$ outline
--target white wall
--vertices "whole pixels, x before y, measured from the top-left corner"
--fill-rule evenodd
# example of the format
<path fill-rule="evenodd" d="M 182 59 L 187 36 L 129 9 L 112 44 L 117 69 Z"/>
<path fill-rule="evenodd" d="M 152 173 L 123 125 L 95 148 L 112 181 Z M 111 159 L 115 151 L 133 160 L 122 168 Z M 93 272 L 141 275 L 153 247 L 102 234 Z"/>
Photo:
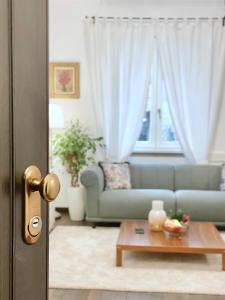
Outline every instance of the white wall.
<path fill-rule="evenodd" d="M 67 121 L 78 118 L 86 124 L 93 128 L 93 117 L 91 100 L 87 96 L 87 78 L 84 66 L 85 56 L 83 37 L 83 32 L 82 21 L 86 15 L 90 16 L 94 15 L 119 16 L 151 16 L 155 17 L 164 16 L 178 17 L 207 16 L 224 16 L 224 11 L 223 0 L 214 0 L 208 1 L 204 0 L 182 0 L 103 0 L 50 0 L 49 3 L 50 24 L 49 31 L 50 44 L 49 51 L 51 62 L 58 61 L 65 62 L 76 61 L 81 63 L 81 99 L 77 100 L 59 100 L 53 101 L 61 104 Z"/>
<path fill-rule="evenodd" d="M 214 17 L 218 16 L 222 17 L 225 13 L 223 0 L 49 0 L 49 11 L 50 23 L 49 30 L 50 46 L 49 50 L 50 58 L 50 62 L 80 62 L 81 66 L 81 98 L 77 100 L 72 100 L 60 99 L 51 101 L 60 104 L 63 110 L 66 122 L 71 120 L 78 119 L 87 126 L 94 132 L 94 122 L 92 102 L 88 97 L 88 87 L 87 72 L 85 69 L 85 56 L 82 21 L 85 16 L 101 16 L 158 17 Z M 225 102 L 221 110 L 221 115 L 218 123 L 218 127 L 212 159 L 216 160 L 225 160 L 225 140 L 224 136 L 225 120 Z M 131 161 L 146 162 L 156 162 L 181 163 L 185 161 L 183 158 L 169 157 L 136 157 L 131 157 Z M 63 189 L 58 201 L 58 206 L 67 206 L 65 203 L 65 190 Z M 62 176 L 63 186 L 68 182 L 68 178 L 64 175 Z"/>

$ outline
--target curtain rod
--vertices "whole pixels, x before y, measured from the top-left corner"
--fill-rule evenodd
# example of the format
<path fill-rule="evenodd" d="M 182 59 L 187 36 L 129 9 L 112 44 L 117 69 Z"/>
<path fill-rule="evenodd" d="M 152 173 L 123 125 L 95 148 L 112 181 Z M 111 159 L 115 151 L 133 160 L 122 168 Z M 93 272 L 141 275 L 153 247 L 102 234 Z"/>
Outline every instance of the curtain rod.
<path fill-rule="evenodd" d="M 89 19 L 90 17 L 93 21 L 93 23 L 95 23 L 97 18 L 100 19 L 109 19 L 114 20 L 112 19 L 117 19 L 130 20 L 128 19 L 137 20 L 152 20 L 156 19 L 161 20 L 211 20 L 222 20 L 222 25 L 225 26 L 225 15 L 223 18 L 217 17 L 211 17 L 213 18 L 207 17 L 198 17 L 200 18 L 194 17 L 187 17 L 189 18 L 181 17 L 176 18 L 172 17 L 160 17 L 156 18 L 152 17 L 111 17 L 109 16 L 105 17 L 101 16 L 95 17 L 97 16 L 93 16 L 89 17 L 87 16 L 84 18 Z"/>

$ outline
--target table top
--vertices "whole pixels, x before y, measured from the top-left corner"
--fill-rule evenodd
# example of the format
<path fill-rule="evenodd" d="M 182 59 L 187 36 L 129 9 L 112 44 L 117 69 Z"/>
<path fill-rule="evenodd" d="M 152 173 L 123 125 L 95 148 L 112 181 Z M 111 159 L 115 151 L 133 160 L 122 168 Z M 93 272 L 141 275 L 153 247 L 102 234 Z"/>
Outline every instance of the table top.
<path fill-rule="evenodd" d="M 153 232 L 149 230 L 148 221 L 144 220 L 124 220 L 121 224 L 119 237 L 117 244 L 117 248 L 122 248 L 123 250 L 142 251 L 162 252 L 181 253 L 225 253 L 225 243 L 220 234 L 214 224 L 201 222 L 190 222 L 190 226 L 188 231 L 184 234 L 179 237 L 175 237 L 171 236 L 164 232 Z M 144 232 L 143 234 L 136 232 L 136 229 L 139 229 L 142 228 Z"/>

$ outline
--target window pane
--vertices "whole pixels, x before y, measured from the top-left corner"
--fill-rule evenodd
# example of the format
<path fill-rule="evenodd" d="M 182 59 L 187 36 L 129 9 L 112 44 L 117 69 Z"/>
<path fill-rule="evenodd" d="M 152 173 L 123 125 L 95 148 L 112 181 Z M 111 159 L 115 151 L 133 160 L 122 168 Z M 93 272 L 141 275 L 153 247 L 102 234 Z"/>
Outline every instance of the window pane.
<path fill-rule="evenodd" d="M 173 142 L 177 141 L 177 140 L 172 124 L 168 103 L 164 96 L 164 98 L 162 103 L 161 116 L 161 141 L 164 142 Z"/>
<path fill-rule="evenodd" d="M 142 127 L 140 135 L 138 141 L 151 141 L 151 118 L 152 100 L 152 86 L 150 86 L 149 91 L 148 101 L 147 106 L 147 110 L 143 119 L 142 123 Z"/>
<path fill-rule="evenodd" d="M 147 111 L 144 118 L 143 119 L 142 124 L 142 128 L 141 133 L 138 140 L 141 141 L 150 141 L 151 138 L 150 137 L 151 133 L 150 135 L 150 116 L 151 112 L 149 111 Z"/>

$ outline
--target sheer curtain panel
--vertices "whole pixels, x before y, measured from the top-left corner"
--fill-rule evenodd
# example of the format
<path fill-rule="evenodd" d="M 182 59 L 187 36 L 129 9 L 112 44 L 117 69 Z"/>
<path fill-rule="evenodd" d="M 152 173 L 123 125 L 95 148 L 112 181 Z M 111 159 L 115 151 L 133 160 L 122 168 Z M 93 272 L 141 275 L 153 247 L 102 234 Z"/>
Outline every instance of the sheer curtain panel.
<path fill-rule="evenodd" d="M 166 21 L 159 21 L 157 25 L 157 44 L 160 57 L 162 71 L 166 87 L 169 105 L 175 130 L 185 155 L 190 162 L 201 163 L 208 163 L 210 152 L 212 148 L 221 102 L 224 96 L 225 46 L 225 30 L 220 21 L 210 20 L 206 21 L 198 20 L 194 21 L 186 20 L 170 20 Z"/>
<path fill-rule="evenodd" d="M 155 25 L 150 21 L 145 20 L 141 21 L 118 19 L 97 19 L 94 24 L 91 19 L 85 20 L 85 37 L 88 68 L 90 76 L 91 90 L 91 96 L 94 102 L 94 107 L 98 133 L 103 135 L 106 146 L 106 158 L 112 161 L 121 161 L 126 159 L 131 153 L 140 133 L 142 122 L 145 112 L 150 79 L 150 72 L 155 43 L 153 31 Z"/>

